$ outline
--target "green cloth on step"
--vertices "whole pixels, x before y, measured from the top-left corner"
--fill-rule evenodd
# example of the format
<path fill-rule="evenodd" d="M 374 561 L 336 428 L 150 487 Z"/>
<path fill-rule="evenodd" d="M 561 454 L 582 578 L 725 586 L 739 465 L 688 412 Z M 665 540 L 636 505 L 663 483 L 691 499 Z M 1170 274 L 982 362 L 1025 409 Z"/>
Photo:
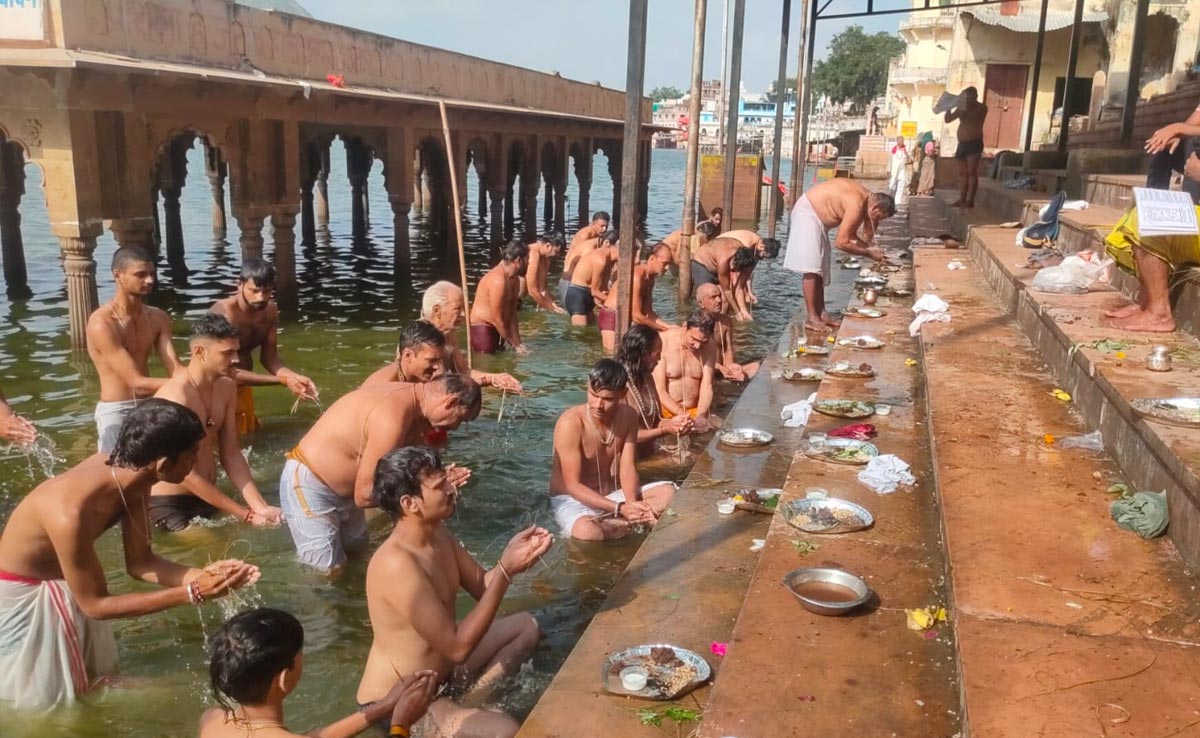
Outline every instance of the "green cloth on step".
<path fill-rule="evenodd" d="M 1119 527 L 1131 531 L 1144 538 L 1153 538 L 1162 534 L 1168 526 L 1168 515 L 1166 493 L 1140 492 L 1125 496 L 1111 503 L 1110 514 Z"/>

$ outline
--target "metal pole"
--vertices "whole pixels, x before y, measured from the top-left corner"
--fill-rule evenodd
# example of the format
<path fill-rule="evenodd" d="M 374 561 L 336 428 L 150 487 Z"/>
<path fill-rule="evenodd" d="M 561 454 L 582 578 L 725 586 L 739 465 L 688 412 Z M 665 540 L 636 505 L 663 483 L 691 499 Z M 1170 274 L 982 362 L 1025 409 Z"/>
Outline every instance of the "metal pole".
<path fill-rule="evenodd" d="M 733 32 L 730 53 L 730 86 L 732 93 L 729 98 L 728 117 L 726 129 L 724 188 L 722 230 L 730 230 L 734 218 L 733 200 L 734 196 L 734 181 L 737 149 L 738 115 L 740 99 L 740 80 L 742 59 L 743 27 L 745 0 L 734 0 Z M 761 185 L 756 182 L 755 186 Z"/>
<path fill-rule="evenodd" d="M 1121 146 L 1128 146 L 1131 142 L 1136 112 L 1136 106 L 1140 90 L 1140 79 L 1145 43 L 1144 32 L 1149 6 L 1149 0 L 1138 0 L 1132 35 L 1131 55 L 1124 109 L 1122 115 L 1120 134 Z"/>
<path fill-rule="evenodd" d="M 1039 22 L 1038 33 L 1032 72 L 1030 99 L 1026 129 L 1024 151 L 1029 153 L 1033 144 L 1033 135 L 1037 106 L 1037 99 L 1043 55 L 1047 15 L 1049 0 L 1042 0 Z"/>
<path fill-rule="evenodd" d="M 630 0 L 628 42 L 626 96 L 626 112 L 622 152 L 621 211 L 617 283 L 618 297 L 617 339 L 618 343 L 631 322 L 632 280 L 635 259 L 635 246 L 639 216 L 637 209 L 638 168 L 640 141 L 642 94 L 643 90 L 648 0 Z"/>
<path fill-rule="evenodd" d="M 1058 152 L 1065 152 L 1067 147 L 1069 132 L 1069 118 L 1073 103 L 1072 89 L 1077 67 L 1079 47 L 1083 30 L 1082 21 L 1084 10 L 1084 0 L 1075 0 L 1074 18 L 1068 55 L 1067 68 L 1062 107 L 1063 112 L 1061 120 L 1057 148 Z"/>
<path fill-rule="evenodd" d="M 800 89 L 803 81 L 808 40 L 807 36 L 810 0 L 801 0 L 800 23 L 800 33 L 798 41 L 797 71 L 796 82 L 795 118 L 793 128 L 792 166 L 789 187 L 790 201 L 794 203 L 799 190 L 798 183 L 802 177 L 803 167 L 800 163 L 801 149 L 801 138 L 800 134 L 801 118 Z"/>
<path fill-rule="evenodd" d="M 775 237 L 778 215 L 778 188 L 782 150 L 782 132 L 784 112 L 784 101 L 786 82 L 788 37 L 789 32 L 791 0 L 783 0 L 778 79 L 776 87 L 776 110 L 774 126 L 774 149 L 772 167 L 768 222 L 768 237 Z"/>
<path fill-rule="evenodd" d="M 793 168 L 799 167 L 799 182 L 793 199 L 798 199 L 805 189 L 808 142 L 808 127 L 811 108 L 811 77 L 814 57 L 816 21 L 818 17 L 819 8 L 815 0 L 811 3 L 811 11 L 807 31 L 807 59 L 804 68 L 802 83 L 799 87 L 803 90 L 803 108 L 800 114 L 800 137 L 801 141 L 799 161 L 793 161 Z"/>
<path fill-rule="evenodd" d="M 728 45 L 729 41 L 728 26 L 729 0 L 721 0 L 723 5 L 722 21 L 721 58 L 721 88 L 718 97 L 716 117 L 718 127 L 717 138 L 717 149 L 723 152 L 725 144 L 725 123 L 722 113 L 726 107 L 728 88 Z"/>
<path fill-rule="evenodd" d="M 691 88 L 689 103 L 689 121 L 684 198 L 681 233 L 681 244 L 678 258 L 679 274 L 678 285 L 680 302 L 685 302 L 691 297 L 692 283 L 690 267 L 691 255 L 691 239 L 695 229 L 697 177 L 699 160 L 700 122 L 703 82 L 703 65 L 706 25 L 706 10 L 707 0 L 696 0 L 695 9 Z"/>

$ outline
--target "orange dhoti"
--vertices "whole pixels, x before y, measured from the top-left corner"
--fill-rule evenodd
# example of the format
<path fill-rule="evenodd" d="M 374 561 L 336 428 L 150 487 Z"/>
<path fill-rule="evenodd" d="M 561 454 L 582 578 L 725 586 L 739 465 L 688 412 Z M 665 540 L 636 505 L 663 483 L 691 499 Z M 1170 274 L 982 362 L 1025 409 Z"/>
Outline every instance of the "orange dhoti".
<path fill-rule="evenodd" d="M 243 385 L 237 387 L 235 415 L 236 415 L 237 428 L 239 435 L 245 435 L 254 432 L 262 426 L 256 417 L 252 387 Z"/>
<path fill-rule="evenodd" d="M 662 412 L 662 419 L 671 419 L 676 415 L 669 410 L 663 407 Z M 693 419 L 697 418 L 698 408 L 691 408 L 686 411 L 686 414 Z"/>

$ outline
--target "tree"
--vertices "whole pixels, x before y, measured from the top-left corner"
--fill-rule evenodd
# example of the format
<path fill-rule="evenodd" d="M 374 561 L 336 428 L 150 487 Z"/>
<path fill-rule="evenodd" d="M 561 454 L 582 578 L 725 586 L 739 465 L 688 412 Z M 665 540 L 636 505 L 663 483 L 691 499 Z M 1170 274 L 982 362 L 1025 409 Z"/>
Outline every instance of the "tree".
<path fill-rule="evenodd" d="M 784 89 L 785 93 L 785 99 L 794 96 L 797 85 L 797 79 L 794 77 L 786 77 Z M 776 89 L 778 81 L 777 79 L 772 81 L 766 93 L 766 97 L 769 102 L 776 103 L 779 99 Z"/>
<path fill-rule="evenodd" d="M 837 104 L 850 102 L 854 112 L 861 112 L 876 98 L 885 92 L 890 61 L 901 54 L 907 46 L 896 36 L 881 32 L 871 35 L 864 34 L 862 26 L 851 25 L 831 40 L 827 59 L 815 63 L 812 75 L 812 88 L 817 97 L 825 96 Z"/>
<path fill-rule="evenodd" d="M 648 96 L 655 102 L 659 102 L 665 100 L 670 100 L 679 99 L 685 96 L 683 92 L 677 88 L 672 86 L 662 86 L 654 88 Z"/>

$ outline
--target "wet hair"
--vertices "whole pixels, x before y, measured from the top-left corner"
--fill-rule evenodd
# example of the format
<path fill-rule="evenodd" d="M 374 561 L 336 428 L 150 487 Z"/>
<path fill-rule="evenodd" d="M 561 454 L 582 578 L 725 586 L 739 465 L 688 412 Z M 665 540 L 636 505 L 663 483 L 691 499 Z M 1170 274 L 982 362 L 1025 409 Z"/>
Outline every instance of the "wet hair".
<path fill-rule="evenodd" d="M 765 259 L 773 259 L 777 257 L 781 247 L 780 239 L 772 238 L 767 238 L 762 240 L 762 244 L 765 254 L 760 258 Z"/>
<path fill-rule="evenodd" d="M 596 362 L 589 374 L 589 386 L 594 391 L 607 391 L 624 392 L 628 384 L 629 376 L 624 366 L 616 360 L 605 358 Z"/>
<path fill-rule="evenodd" d="M 603 220 L 607 223 L 611 223 L 611 217 L 609 213 L 605 211 L 596 211 L 592 217 L 592 222 L 599 220 Z"/>
<path fill-rule="evenodd" d="M 469 409 L 467 421 L 474 420 L 480 412 L 482 395 L 480 385 L 474 380 L 468 376 L 454 373 L 446 373 L 432 380 L 429 384 L 441 384 L 445 393 L 456 398 L 464 406 Z"/>
<path fill-rule="evenodd" d="M 437 451 L 432 448 L 424 446 L 413 446 L 395 449 L 381 458 L 375 469 L 372 493 L 375 503 L 395 521 L 404 516 L 401 501 L 403 497 L 419 495 L 421 490 L 421 477 L 442 468 L 442 460 Z"/>
<path fill-rule="evenodd" d="M 560 249 L 566 246 L 566 240 L 563 234 L 557 231 L 543 233 L 540 237 L 539 240 L 547 244 Z"/>
<path fill-rule="evenodd" d="M 661 337 L 657 331 L 642 324 L 634 324 L 625 333 L 617 352 L 617 360 L 624 368 L 631 379 L 644 375 L 646 371 L 654 368 L 645 366 L 646 358 L 656 344 L 661 345 Z"/>
<path fill-rule="evenodd" d="M 714 207 L 710 212 L 710 217 L 719 215 L 723 217 L 724 211 L 722 207 Z"/>
<path fill-rule="evenodd" d="M 710 222 L 704 221 L 697 226 L 697 232 L 707 239 L 711 239 L 718 235 L 718 231 L 717 226 Z"/>
<path fill-rule="evenodd" d="M 269 262 L 263 259 L 255 257 L 243 258 L 238 280 L 242 283 L 252 282 L 261 288 L 274 286 L 276 282 L 276 274 L 275 267 Z"/>
<path fill-rule="evenodd" d="M 711 312 L 701 309 L 692 312 L 687 318 L 684 325 L 686 330 L 697 329 L 710 338 L 713 334 L 715 329 L 715 318 Z"/>
<path fill-rule="evenodd" d="M 132 264 L 143 262 L 154 265 L 154 258 L 148 251 L 136 246 L 122 246 L 114 251 L 111 263 L 111 271 L 123 271 L 129 268 Z"/>
<path fill-rule="evenodd" d="M 730 262 L 730 269 L 733 271 L 740 271 L 751 268 L 756 264 L 758 260 L 755 250 L 751 248 L 742 246 L 736 250 Z"/>
<path fill-rule="evenodd" d="M 892 195 L 885 192 L 873 192 L 869 197 L 870 204 L 875 206 L 884 212 L 886 217 L 892 217 L 896 211 L 895 201 Z"/>
<path fill-rule="evenodd" d="M 599 237 L 599 245 L 602 245 L 606 243 L 616 245 L 619 241 L 619 235 L 617 231 L 609 229 Z"/>
<path fill-rule="evenodd" d="M 192 323 L 189 334 L 189 344 L 193 345 L 199 341 L 210 340 L 214 341 L 236 339 L 240 339 L 240 334 L 237 328 L 230 323 L 225 317 L 215 313 L 207 313 Z"/>
<path fill-rule="evenodd" d="M 528 258 L 529 252 L 529 246 L 518 239 L 512 239 L 503 248 L 501 252 L 502 260 L 508 262 L 515 262 L 522 258 Z"/>
<path fill-rule="evenodd" d="M 432 346 L 439 349 L 444 349 L 446 342 L 446 338 L 444 334 L 429 322 L 424 320 L 419 320 L 411 323 L 401 331 L 397 346 L 397 351 L 401 352 L 406 349 L 418 350 L 422 346 Z"/>
<path fill-rule="evenodd" d="M 654 256 L 664 252 L 673 258 L 673 253 L 669 245 L 660 241 L 652 247 L 649 252 L 649 256 Z"/>
<path fill-rule="evenodd" d="M 205 436 L 204 427 L 196 413 L 183 405 L 160 398 L 150 398 L 138 402 L 137 406 L 127 415 L 121 426 L 116 443 L 106 463 L 111 466 L 132 469 L 142 468 L 161 459 L 173 459 L 195 447 Z"/>
<path fill-rule="evenodd" d="M 282 671 L 292 668 L 304 645 L 304 630 L 298 619 L 286 611 L 270 608 L 259 608 L 242 612 L 231 618 L 219 628 L 210 641 L 210 680 L 215 699 L 228 714 L 234 710 L 234 704 L 255 706 L 264 704 L 273 681 Z"/>
<path fill-rule="evenodd" d="M 445 305 L 452 300 L 462 300 L 460 287 L 451 282 L 443 280 L 435 283 L 425 290 L 422 300 L 421 318 L 428 320 L 432 319 L 434 308 Z"/>

